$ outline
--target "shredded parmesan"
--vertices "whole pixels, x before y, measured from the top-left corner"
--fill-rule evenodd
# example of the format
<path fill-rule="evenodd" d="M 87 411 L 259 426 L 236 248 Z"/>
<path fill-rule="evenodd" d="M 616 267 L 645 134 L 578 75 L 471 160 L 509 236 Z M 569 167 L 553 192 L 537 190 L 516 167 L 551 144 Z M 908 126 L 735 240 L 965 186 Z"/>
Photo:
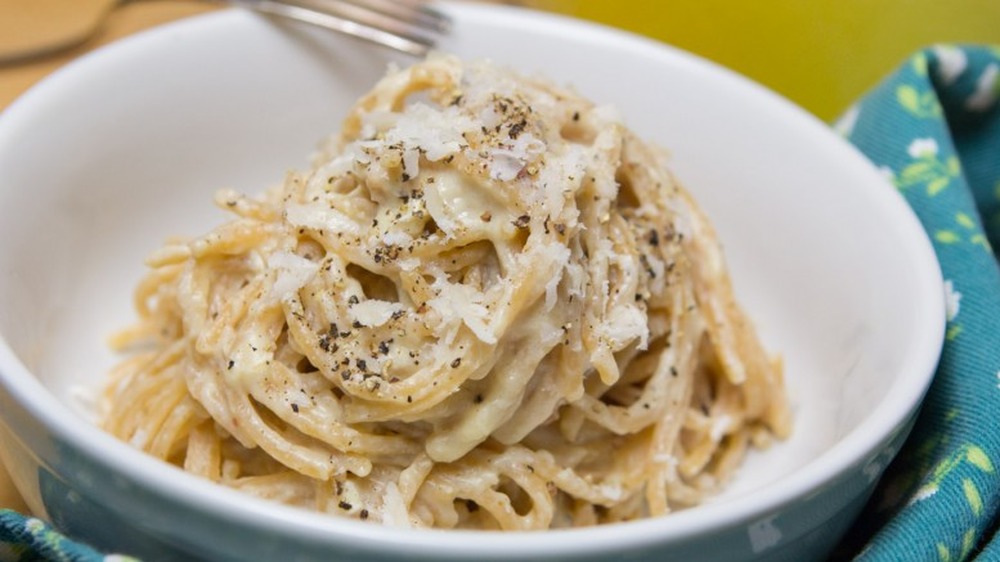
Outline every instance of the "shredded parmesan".
<path fill-rule="evenodd" d="M 299 290 L 312 280 L 318 270 L 319 265 L 312 261 L 289 252 L 279 252 L 271 255 L 268 259 L 269 266 L 276 270 L 276 278 L 269 291 L 273 299 L 286 299 L 290 294 Z"/>
<path fill-rule="evenodd" d="M 382 326 L 388 322 L 394 314 L 403 311 L 403 307 L 398 303 L 394 303 L 377 300 L 366 300 L 350 306 L 349 310 L 353 321 L 358 323 L 363 326 L 376 328 Z"/>
<path fill-rule="evenodd" d="M 352 109 L 341 132 L 321 146 L 309 171 L 289 173 L 284 182 L 255 199 L 224 190 L 215 201 L 235 219 L 190 242 L 175 242 L 150 257 L 151 272 L 135 292 L 141 323 L 119 342 L 149 338 L 147 350 L 114 369 L 101 421 L 108 430 L 134 446 L 213 481 L 275 501 L 393 527 L 525 530 L 601 524 L 663 514 L 712 494 L 732 473 L 746 449 L 790 430 L 782 376 L 734 300 L 715 235 L 696 205 L 664 166 L 661 154 L 630 132 L 612 106 L 596 106 L 573 91 L 484 62 L 464 63 L 453 57 L 435 56 L 406 69 L 392 71 Z"/>

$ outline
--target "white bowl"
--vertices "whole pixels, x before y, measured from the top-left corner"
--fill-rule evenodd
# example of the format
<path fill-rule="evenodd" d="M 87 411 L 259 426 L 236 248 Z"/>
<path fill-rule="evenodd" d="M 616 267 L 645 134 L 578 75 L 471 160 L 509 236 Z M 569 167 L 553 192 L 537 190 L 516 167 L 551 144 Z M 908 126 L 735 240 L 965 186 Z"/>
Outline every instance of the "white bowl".
<path fill-rule="evenodd" d="M 345 38 L 230 10 L 168 25 L 101 49 L 57 73 L 17 101 L 0 118 L 0 452 L 32 510 L 100 546 L 156 559 L 280 560 L 345 559 L 576 559 L 677 557 L 682 560 L 817 559 L 825 554 L 844 532 L 904 439 L 933 373 L 942 341 L 944 311 L 940 273 L 926 235 L 900 196 L 863 157 L 816 120 L 776 95 L 730 72 L 661 44 L 581 22 L 501 7 L 448 5 L 457 29 L 442 47 L 466 57 L 487 57 L 576 86 L 586 97 L 617 105 L 632 129 L 672 151 L 676 172 L 706 209 L 724 241 L 738 296 L 755 320 L 768 347 L 783 354 L 796 423 L 794 436 L 765 453 L 752 455 L 728 490 L 705 505 L 656 519 L 592 529 L 514 534 L 393 530 L 304 512 L 242 496 L 146 457 L 93 427 L 79 397 L 98 387 L 116 358 L 105 344 L 106 335 L 132 322 L 131 291 L 143 271 L 142 259 L 168 235 L 201 233 L 222 219 L 209 202 L 217 187 L 256 192 L 280 180 L 286 168 L 303 168 L 318 140 L 337 129 L 348 105 L 383 73 L 389 54 Z"/>

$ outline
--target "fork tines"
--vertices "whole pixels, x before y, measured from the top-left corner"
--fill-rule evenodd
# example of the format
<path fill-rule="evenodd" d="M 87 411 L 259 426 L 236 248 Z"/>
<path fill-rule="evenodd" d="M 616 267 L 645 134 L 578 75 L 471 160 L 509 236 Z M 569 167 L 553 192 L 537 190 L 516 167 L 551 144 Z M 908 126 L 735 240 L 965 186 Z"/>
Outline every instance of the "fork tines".
<path fill-rule="evenodd" d="M 233 3 L 246 6 L 261 12 L 290 18 L 331 29 L 417 56 L 423 56 L 433 49 L 439 36 L 449 32 L 451 20 L 442 12 L 430 6 L 426 0 L 238 0 Z"/>

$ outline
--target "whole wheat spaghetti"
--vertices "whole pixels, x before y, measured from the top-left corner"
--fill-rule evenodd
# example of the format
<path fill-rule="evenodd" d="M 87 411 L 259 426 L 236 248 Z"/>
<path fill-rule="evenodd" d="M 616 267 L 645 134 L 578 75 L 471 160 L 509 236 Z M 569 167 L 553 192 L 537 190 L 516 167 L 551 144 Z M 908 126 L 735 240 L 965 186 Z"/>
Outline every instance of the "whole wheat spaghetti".
<path fill-rule="evenodd" d="M 327 144 L 308 173 L 290 173 L 282 185 L 257 198 L 222 191 L 216 201 L 236 217 L 198 239 L 166 245 L 149 259 L 151 271 L 136 291 L 139 325 L 120 336 L 119 345 L 146 344 L 113 372 L 103 418 L 106 429 L 147 452 L 226 486 L 308 509 L 396 525 L 445 528 L 528 529 L 589 525 L 658 515 L 696 503 L 727 480 L 751 446 L 788 434 L 790 422 L 780 366 L 768 356 L 735 300 L 715 235 L 702 213 L 665 167 L 662 155 L 624 128 L 614 113 L 562 88 L 493 66 L 440 56 L 389 74 L 352 109 L 341 133 Z"/>

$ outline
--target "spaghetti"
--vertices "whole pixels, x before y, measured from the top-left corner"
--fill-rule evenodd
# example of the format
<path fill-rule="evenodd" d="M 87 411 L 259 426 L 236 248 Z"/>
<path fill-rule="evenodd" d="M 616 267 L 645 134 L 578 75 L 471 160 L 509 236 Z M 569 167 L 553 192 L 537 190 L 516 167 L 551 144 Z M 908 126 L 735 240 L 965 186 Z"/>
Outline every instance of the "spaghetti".
<path fill-rule="evenodd" d="M 135 292 L 140 324 L 119 337 L 118 345 L 147 344 L 114 370 L 106 394 L 104 426 L 121 439 L 198 475 L 255 495 L 324 512 L 404 526 L 517 530 L 590 525 L 657 515 L 698 502 L 728 479 L 749 448 L 788 434 L 790 422 L 780 365 L 765 353 L 750 323 L 736 304 L 714 233 L 702 213 L 663 165 L 662 156 L 623 127 L 613 112 L 562 88 L 492 66 L 439 56 L 389 74 L 351 110 L 342 132 L 324 147 L 309 173 L 290 173 L 282 185 L 256 198 L 221 191 L 216 202 L 236 218 L 193 241 L 169 244 L 148 259 L 152 270 Z"/>

